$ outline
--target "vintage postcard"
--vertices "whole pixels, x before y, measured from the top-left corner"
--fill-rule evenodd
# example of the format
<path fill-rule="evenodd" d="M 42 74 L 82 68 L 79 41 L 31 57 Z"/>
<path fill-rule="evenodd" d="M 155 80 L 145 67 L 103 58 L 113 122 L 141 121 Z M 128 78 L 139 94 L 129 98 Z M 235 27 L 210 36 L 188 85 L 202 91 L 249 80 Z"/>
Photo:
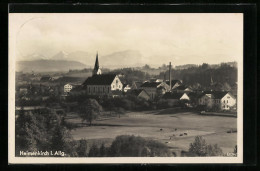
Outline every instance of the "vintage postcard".
<path fill-rule="evenodd" d="M 238 13 L 9 13 L 9 143 L 9 164 L 34 163 L 173 163 L 243 163 L 243 13 Z"/>

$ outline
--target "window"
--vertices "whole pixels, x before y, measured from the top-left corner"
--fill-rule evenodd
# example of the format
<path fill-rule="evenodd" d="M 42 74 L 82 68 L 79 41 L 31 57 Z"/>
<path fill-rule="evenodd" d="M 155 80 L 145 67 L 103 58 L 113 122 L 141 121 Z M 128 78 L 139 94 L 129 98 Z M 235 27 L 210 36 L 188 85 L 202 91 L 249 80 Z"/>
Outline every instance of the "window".
<path fill-rule="evenodd" d="M 120 89 L 120 84 L 119 87 Z"/>
<path fill-rule="evenodd" d="M 224 102 L 225 104 L 225 99 Z"/>
<path fill-rule="evenodd" d="M 228 99 L 227 102 L 228 104 Z"/>
<path fill-rule="evenodd" d="M 95 86 L 93 91 L 94 93 L 95 91 Z"/>
<path fill-rule="evenodd" d="M 114 89 L 114 84 L 113 87 Z"/>

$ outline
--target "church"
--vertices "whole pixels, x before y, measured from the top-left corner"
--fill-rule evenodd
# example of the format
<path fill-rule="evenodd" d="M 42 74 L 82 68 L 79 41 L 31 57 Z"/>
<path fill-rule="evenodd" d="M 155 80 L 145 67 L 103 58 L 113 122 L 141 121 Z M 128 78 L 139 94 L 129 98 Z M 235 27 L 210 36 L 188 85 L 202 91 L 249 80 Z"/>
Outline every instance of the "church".
<path fill-rule="evenodd" d="M 122 91 L 123 89 L 123 85 L 119 78 L 116 74 L 102 74 L 102 72 L 99 66 L 98 54 L 97 52 L 94 68 L 92 74 L 92 76 L 87 78 L 87 79 L 83 84 L 83 86 L 86 90 L 88 95 L 107 96 L 112 96 L 114 91 Z"/>

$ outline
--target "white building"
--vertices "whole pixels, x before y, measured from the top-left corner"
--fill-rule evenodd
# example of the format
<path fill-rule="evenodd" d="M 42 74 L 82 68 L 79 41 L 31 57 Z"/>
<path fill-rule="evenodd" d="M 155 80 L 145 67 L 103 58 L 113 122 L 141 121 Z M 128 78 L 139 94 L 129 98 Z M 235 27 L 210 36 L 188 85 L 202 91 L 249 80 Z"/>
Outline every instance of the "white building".
<path fill-rule="evenodd" d="M 108 96 L 112 95 L 112 91 L 122 91 L 123 87 L 123 85 L 120 80 L 118 76 L 113 74 L 104 74 L 102 75 L 93 75 L 93 76 L 88 78 L 83 84 L 83 85 L 87 91 L 87 94 L 92 95 L 108 95 Z"/>
<path fill-rule="evenodd" d="M 221 110 L 230 110 L 230 108 L 236 105 L 236 99 L 231 93 L 227 92 L 223 92 L 219 91 L 220 92 L 214 91 L 210 92 L 207 92 L 203 94 L 202 95 L 198 100 L 198 104 L 207 106 L 207 108 L 217 107 Z"/>
<path fill-rule="evenodd" d="M 68 93 L 72 90 L 73 86 L 71 84 L 68 84 L 64 85 L 64 92 L 67 93 Z"/>
<path fill-rule="evenodd" d="M 95 95 L 102 96 L 106 95 L 109 96 L 113 96 L 113 92 L 120 91 L 124 90 L 123 89 L 123 85 L 118 76 L 114 74 L 102 74 L 102 73 L 99 67 L 98 55 L 97 53 L 95 65 L 93 70 L 93 74 L 92 77 L 87 78 L 87 79 L 83 84 L 83 85 L 86 90 L 88 95 Z"/>

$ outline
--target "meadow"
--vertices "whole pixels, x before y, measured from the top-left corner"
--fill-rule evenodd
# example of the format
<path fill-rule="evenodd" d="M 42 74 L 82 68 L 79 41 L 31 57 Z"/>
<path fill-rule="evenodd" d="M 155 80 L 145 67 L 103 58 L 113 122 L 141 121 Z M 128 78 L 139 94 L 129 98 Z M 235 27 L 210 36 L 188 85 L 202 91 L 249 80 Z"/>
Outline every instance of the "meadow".
<path fill-rule="evenodd" d="M 178 154 L 182 151 L 188 151 L 190 143 L 194 141 L 195 136 L 203 136 L 208 144 L 217 144 L 220 146 L 224 153 L 233 152 L 235 145 L 237 145 L 237 132 L 230 133 L 229 130 L 236 130 L 237 126 L 237 118 L 221 116 L 209 116 L 199 115 L 198 113 L 187 111 L 177 112 L 173 109 L 165 109 L 163 110 L 159 110 L 136 112 L 127 112 L 119 117 L 115 115 L 114 117 L 101 117 L 93 122 L 93 126 L 89 126 L 84 123 L 82 125 L 81 119 L 75 114 L 69 114 L 67 117 L 67 121 L 77 124 L 79 126 L 71 132 L 74 139 L 78 140 L 81 139 L 85 139 L 90 142 L 103 143 L 109 146 L 116 136 L 121 135 L 132 135 L 144 137 L 144 138 L 156 140 L 166 144 L 171 150 Z"/>

